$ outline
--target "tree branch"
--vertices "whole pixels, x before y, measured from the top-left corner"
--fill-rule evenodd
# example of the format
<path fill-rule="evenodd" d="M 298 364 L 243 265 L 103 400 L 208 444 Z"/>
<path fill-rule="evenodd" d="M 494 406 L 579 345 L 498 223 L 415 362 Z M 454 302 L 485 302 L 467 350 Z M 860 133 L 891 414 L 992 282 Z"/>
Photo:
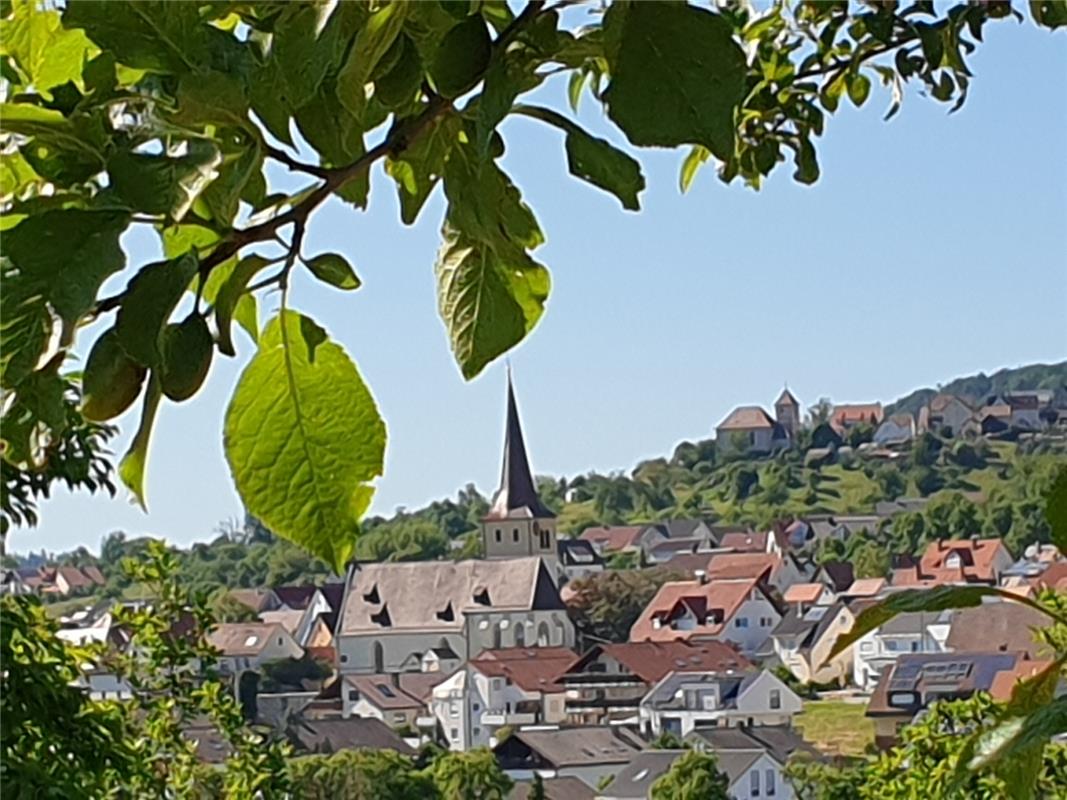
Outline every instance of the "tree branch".
<path fill-rule="evenodd" d="M 329 173 L 328 169 L 314 165 L 302 163 L 296 160 L 283 151 L 268 144 L 264 144 L 266 153 L 269 157 L 286 165 L 290 170 L 302 172 L 313 175 L 320 178 L 325 178 Z"/>

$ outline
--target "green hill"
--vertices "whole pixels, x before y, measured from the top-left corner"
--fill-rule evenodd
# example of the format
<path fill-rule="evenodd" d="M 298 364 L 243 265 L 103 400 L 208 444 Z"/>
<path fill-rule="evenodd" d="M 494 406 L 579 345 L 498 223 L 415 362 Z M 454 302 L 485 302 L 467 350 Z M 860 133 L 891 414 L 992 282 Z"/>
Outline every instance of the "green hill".
<path fill-rule="evenodd" d="M 1021 367 L 1000 369 L 991 375 L 981 373 L 955 379 L 939 388 L 923 388 L 914 391 L 886 407 L 886 414 L 901 413 L 916 413 L 939 391 L 974 400 L 979 400 L 991 395 L 1010 391 L 1067 388 L 1067 361 L 1054 364 L 1032 364 Z"/>

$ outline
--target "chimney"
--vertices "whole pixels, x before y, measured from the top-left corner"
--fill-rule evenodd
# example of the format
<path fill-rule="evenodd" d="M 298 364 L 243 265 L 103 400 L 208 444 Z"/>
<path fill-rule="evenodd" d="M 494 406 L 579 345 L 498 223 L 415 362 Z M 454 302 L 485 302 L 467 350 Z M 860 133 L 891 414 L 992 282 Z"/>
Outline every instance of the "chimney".
<path fill-rule="evenodd" d="M 979 537 L 977 534 L 973 534 L 970 538 L 971 544 L 973 549 L 978 549 L 979 543 Z"/>
<path fill-rule="evenodd" d="M 938 547 L 938 551 L 941 551 L 945 549 L 944 542 L 945 541 L 943 536 L 939 536 L 937 542 Z"/>
<path fill-rule="evenodd" d="M 708 583 L 708 579 L 706 571 L 698 569 L 694 571 L 694 576 L 696 580 L 699 584 L 704 585 Z"/>
<path fill-rule="evenodd" d="M 390 682 L 394 688 L 399 688 L 400 684 L 399 679 L 399 673 L 394 672 L 389 674 Z"/>

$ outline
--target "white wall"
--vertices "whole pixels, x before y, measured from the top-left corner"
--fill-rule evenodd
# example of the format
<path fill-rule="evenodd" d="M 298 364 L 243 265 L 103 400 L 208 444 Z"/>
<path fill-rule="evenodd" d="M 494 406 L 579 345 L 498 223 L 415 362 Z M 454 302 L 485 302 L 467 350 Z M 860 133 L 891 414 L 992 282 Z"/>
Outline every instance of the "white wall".
<path fill-rule="evenodd" d="M 776 609 L 761 593 L 756 592 L 755 597 L 742 603 L 732 619 L 727 620 L 723 631 L 714 638 L 736 643 L 744 654 L 752 654 L 761 648 L 782 618 Z"/>
<path fill-rule="evenodd" d="M 795 795 L 790 784 L 786 781 L 781 768 L 772 758 L 764 754 L 744 773 L 729 787 L 730 796 L 736 800 L 793 800 Z M 752 772 L 758 773 L 759 794 L 753 793 Z M 774 794 L 768 794 L 768 772 L 773 778 Z"/>

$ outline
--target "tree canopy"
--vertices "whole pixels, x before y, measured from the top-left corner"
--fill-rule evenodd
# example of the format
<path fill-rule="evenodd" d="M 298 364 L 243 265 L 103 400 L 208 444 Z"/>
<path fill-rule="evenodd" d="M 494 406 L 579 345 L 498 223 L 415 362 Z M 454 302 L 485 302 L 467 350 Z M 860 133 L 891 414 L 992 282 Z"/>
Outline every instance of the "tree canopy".
<path fill-rule="evenodd" d="M 307 549 L 339 571 L 353 554 L 356 532 L 382 470 L 387 432 L 376 403 L 350 355 L 289 296 L 290 275 L 299 268 L 340 291 L 356 291 L 362 282 L 344 255 L 306 252 L 304 242 L 315 209 L 332 199 L 359 211 L 369 203 L 369 167 L 381 161 L 395 184 L 404 223 L 412 223 L 439 183 L 447 201 L 436 271 L 439 309 L 460 370 L 469 379 L 527 335 L 541 317 L 550 288 L 549 271 L 534 255 L 546 236 L 499 159 L 507 146 L 497 127 L 512 114 L 559 129 L 570 172 L 636 211 L 645 182 L 634 156 L 581 128 L 568 112 L 526 104 L 522 97 L 546 81 L 568 80 L 571 105 L 597 101 L 633 147 L 685 148 L 682 189 L 710 162 L 724 181 L 742 180 L 756 188 L 780 164 L 791 160 L 795 180 L 810 184 L 820 176 L 815 141 L 843 99 L 863 106 L 877 81 L 889 87 L 891 117 L 910 81 L 953 108 L 964 102 L 971 78 L 966 63 L 988 22 L 1016 14 L 1007 3 L 961 4 L 941 12 L 931 3 L 777 3 L 758 15 L 740 2 L 718 8 L 621 2 L 574 10 L 571 3 L 530 0 L 516 13 L 501 0 L 405 3 L 239 2 L 176 3 L 124 0 L 78 0 L 58 10 L 33 0 L 17 0 L 3 5 L 2 77 L 9 87 L 3 107 L 3 353 L 5 497 L 33 474 L 62 477 L 101 445 L 84 426 L 104 424 L 140 400 L 142 420 L 117 474 L 142 504 L 152 430 L 161 403 L 185 401 L 199 390 L 215 357 L 236 355 L 240 327 L 256 347 L 225 413 L 224 450 L 245 507 L 273 531 Z M 154 230 L 162 240 L 163 261 L 128 265 L 120 239 L 137 225 Z M 86 323 L 104 319 L 111 324 L 95 339 L 79 372 L 70 371 L 69 357 Z M 302 189 L 282 194 L 266 179 L 267 164 L 279 164 L 307 180 Z M 1052 28 L 1066 23 L 1061 2 L 1036 2 L 1029 7 L 1035 23 Z M 264 292 L 279 290 L 282 308 L 263 326 L 259 312 Z M 122 292 L 101 297 L 104 280 L 125 270 L 131 277 Z M 108 488 L 107 474 L 75 475 L 76 485 Z"/>

